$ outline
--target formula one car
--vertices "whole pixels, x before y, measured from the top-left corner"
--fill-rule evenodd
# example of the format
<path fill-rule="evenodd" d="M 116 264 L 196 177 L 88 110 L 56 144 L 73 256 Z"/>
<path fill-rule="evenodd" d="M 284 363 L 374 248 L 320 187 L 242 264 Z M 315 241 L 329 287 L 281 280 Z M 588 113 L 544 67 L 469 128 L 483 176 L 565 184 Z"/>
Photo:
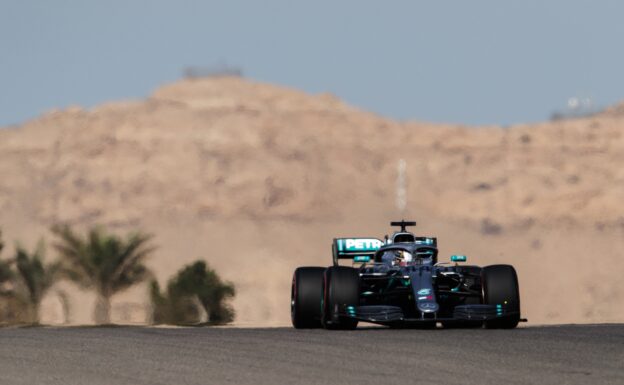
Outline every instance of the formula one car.
<path fill-rule="evenodd" d="M 438 262 L 437 238 L 417 236 L 405 229 L 409 226 L 415 226 L 416 222 L 391 222 L 391 226 L 399 226 L 400 230 L 383 241 L 373 238 L 337 238 L 333 240 L 333 267 L 299 267 L 294 271 L 291 294 L 291 317 L 294 328 L 355 329 L 360 321 L 395 327 L 435 328 L 439 322 L 445 328 L 461 327 L 515 328 L 521 320 L 518 281 L 515 269 L 509 265 L 494 265 L 483 267 L 457 264 L 466 261 L 466 255 L 452 255 L 449 262 Z M 352 260 L 352 266 L 340 266 L 339 261 L 345 259 Z"/>

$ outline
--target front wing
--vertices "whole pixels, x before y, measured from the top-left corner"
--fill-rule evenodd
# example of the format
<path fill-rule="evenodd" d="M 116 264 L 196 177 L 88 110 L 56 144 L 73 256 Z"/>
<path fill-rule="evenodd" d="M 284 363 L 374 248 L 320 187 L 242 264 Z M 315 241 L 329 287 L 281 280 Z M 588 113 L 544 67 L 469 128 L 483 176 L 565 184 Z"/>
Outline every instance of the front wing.
<path fill-rule="evenodd" d="M 498 319 L 502 319 L 513 316 L 519 316 L 518 311 L 508 311 L 501 305 L 494 305 L 475 304 L 471 305 L 459 305 L 454 308 L 453 317 L 437 317 L 437 313 L 421 313 L 421 318 L 409 318 L 405 317 L 403 311 L 400 307 L 394 306 L 375 305 L 369 306 L 349 306 L 343 305 L 339 313 L 340 317 L 355 319 L 360 321 L 386 325 L 401 323 L 445 322 L 448 321 L 484 321 Z M 522 318 L 521 321 L 527 321 Z"/>

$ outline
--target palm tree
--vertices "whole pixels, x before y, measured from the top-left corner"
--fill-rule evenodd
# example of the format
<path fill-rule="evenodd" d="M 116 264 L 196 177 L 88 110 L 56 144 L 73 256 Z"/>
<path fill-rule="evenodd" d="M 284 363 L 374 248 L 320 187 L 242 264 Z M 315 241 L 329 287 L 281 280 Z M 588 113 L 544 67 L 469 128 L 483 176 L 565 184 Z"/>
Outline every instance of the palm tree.
<path fill-rule="evenodd" d="M 0 260 L 0 295 L 6 294 L 6 286 L 13 276 L 13 272 L 11 270 L 10 265 L 10 261 L 8 261 Z"/>
<path fill-rule="evenodd" d="M 0 295 L 3 291 L 3 288 L 6 282 L 8 282 L 12 276 L 10 267 L 10 263 L 6 261 L 0 260 Z M 0 253 L 1 253 L 4 246 L 4 244 L 2 240 L 2 232 L 0 229 Z"/>
<path fill-rule="evenodd" d="M 24 304 L 20 297 L 16 297 L 14 287 L 15 275 L 12 266 L 14 261 L 10 260 L 0 260 L 0 324 L 5 323 L 18 323 L 23 321 L 23 316 L 22 311 Z M 0 237 L 0 253 L 4 245 Z"/>
<path fill-rule="evenodd" d="M 11 261 L 5 261 L 0 258 L 0 296 L 4 297 L 10 294 L 9 286 L 11 286 L 11 282 L 13 277 L 13 272 L 11 268 Z M 4 246 L 2 239 L 2 233 L 0 229 L 0 254 Z"/>
<path fill-rule="evenodd" d="M 216 272 L 203 261 L 197 261 L 182 268 L 175 277 L 170 280 L 167 287 L 166 293 L 161 293 L 159 285 L 156 281 L 152 281 L 151 288 L 151 293 L 153 309 L 153 322 L 158 323 L 187 324 L 195 324 L 201 322 L 201 312 L 204 311 L 208 316 L 208 324 L 224 324 L 234 321 L 234 311 L 226 301 L 235 296 L 235 289 L 233 284 L 229 282 L 223 282 Z"/>
<path fill-rule="evenodd" d="M 7 296 L 10 292 L 7 287 L 10 283 L 13 277 L 13 273 L 11 269 L 11 261 L 5 261 L 0 259 L 0 296 Z M 4 246 L 2 239 L 2 233 L 0 230 L 0 254 Z"/>
<path fill-rule="evenodd" d="M 204 261 L 196 261 L 196 262 L 180 271 L 171 292 L 178 292 L 179 295 L 190 295 L 195 294 L 208 315 L 208 322 L 212 324 L 225 324 L 233 321 L 234 317 L 234 311 L 226 302 L 226 300 L 235 296 L 235 289 L 233 284 L 229 282 L 223 282 L 214 269 L 210 269 Z"/>
<path fill-rule="evenodd" d="M 45 252 L 44 244 L 41 240 L 33 253 L 30 253 L 20 245 L 17 245 L 16 250 L 15 260 L 18 276 L 18 288 L 22 289 L 24 299 L 29 308 L 29 322 L 34 323 L 39 323 L 39 310 L 42 299 L 57 280 L 61 265 L 57 262 L 48 264 L 44 264 L 43 259 Z"/>
<path fill-rule="evenodd" d="M 63 261 L 63 271 L 68 278 L 83 288 L 94 289 L 98 297 L 95 310 L 95 322 L 99 324 L 110 324 L 111 297 L 116 294 L 134 285 L 143 281 L 151 275 L 144 263 L 149 254 L 155 250 L 148 244 L 152 237 L 146 234 L 140 233 L 130 234 L 124 239 L 115 235 L 108 234 L 100 227 L 94 227 L 83 237 L 75 233 L 68 225 L 52 227 L 52 232 L 59 238 L 55 246 Z"/>

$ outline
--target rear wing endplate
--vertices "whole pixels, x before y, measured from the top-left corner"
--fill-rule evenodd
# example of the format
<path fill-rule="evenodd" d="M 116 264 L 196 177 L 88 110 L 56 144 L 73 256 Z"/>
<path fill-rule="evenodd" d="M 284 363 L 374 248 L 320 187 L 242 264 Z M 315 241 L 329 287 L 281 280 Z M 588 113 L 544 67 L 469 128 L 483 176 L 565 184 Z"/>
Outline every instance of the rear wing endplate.
<path fill-rule="evenodd" d="M 350 259 L 356 262 L 365 262 L 371 259 L 379 248 L 384 244 L 381 240 L 374 238 L 334 238 L 332 245 L 333 261 L 334 265 L 338 265 L 338 261 L 341 259 Z"/>

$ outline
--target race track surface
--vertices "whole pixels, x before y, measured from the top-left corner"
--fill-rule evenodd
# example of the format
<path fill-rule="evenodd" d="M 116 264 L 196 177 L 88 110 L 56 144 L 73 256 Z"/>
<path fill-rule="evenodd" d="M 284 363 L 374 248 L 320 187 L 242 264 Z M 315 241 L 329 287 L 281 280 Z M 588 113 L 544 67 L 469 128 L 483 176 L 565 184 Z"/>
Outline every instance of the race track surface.
<path fill-rule="evenodd" d="M 392 330 L 377 328 L 359 329 L 355 331 L 296 330 L 287 328 L 253 329 L 221 328 L 151 328 L 129 327 L 91 328 L 0 328 L 0 384 L 81 384 L 160 384 L 167 385 L 190 384 L 411 384 L 624 384 L 624 324 L 526 327 L 513 330 Z"/>

